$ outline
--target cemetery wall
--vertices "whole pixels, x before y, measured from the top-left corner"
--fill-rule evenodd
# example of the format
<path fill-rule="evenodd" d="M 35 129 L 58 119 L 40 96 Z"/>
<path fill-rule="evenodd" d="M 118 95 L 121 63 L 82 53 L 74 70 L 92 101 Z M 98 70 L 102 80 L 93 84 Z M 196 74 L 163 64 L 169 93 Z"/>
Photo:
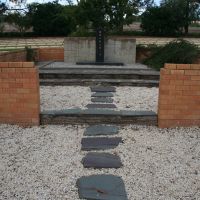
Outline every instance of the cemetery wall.
<path fill-rule="evenodd" d="M 25 62 L 26 60 L 26 51 L 24 50 L 17 50 L 19 51 L 8 52 L 0 54 L 0 62 Z"/>
<path fill-rule="evenodd" d="M 35 66 L 33 62 L 0 62 L 0 123 L 18 124 L 27 126 L 32 125 L 39 125 L 40 121 L 39 114 L 40 116 L 40 106 L 39 83 L 39 76 L 38 71 Z"/>
<path fill-rule="evenodd" d="M 64 61 L 69 63 L 84 62 L 94 62 L 96 58 L 96 42 L 94 37 L 66 37 L 64 43 Z M 129 64 L 134 64 L 136 59 L 136 41 L 134 38 L 114 37 L 109 37 L 105 39 L 105 53 L 104 51 L 105 58 L 105 62 L 123 62 Z"/>
<path fill-rule="evenodd" d="M 200 126 L 200 64 L 165 64 L 164 68 L 161 69 L 160 78 L 159 95 L 158 118 L 158 123 L 160 128 L 166 128 L 180 126 L 194 126 L 192 125 Z"/>

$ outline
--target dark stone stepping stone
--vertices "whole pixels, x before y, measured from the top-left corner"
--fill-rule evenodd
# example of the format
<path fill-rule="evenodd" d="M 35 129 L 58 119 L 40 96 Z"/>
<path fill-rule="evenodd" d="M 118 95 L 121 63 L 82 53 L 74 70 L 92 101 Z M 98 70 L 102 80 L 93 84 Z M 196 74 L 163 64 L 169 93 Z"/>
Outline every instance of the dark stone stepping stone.
<path fill-rule="evenodd" d="M 113 97 L 114 95 L 110 92 L 97 92 L 95 93 L 94 93 L 90 96 L 95 97 Z"/>
<path fill-rule="evenodd" d="M 91 152 L 93 153 L 89 153 L 83 158 L 82 163 L 85 168 L 116 168 L 120 168 L 122 165 L 121 161 L 119 157 L 120 156 L 109 154 L 111 153 L 97 153 Z"/>
<path fill-rule="evenodd" d="M 82 148 L 81 149 L 86 151 L 95 150 L 99 150 L 112 149 L 116 147 L 121 143 L 123 142 L 121 137 L 110 138 L 104 137 L 98 137 L 94 138 L 83 138 L 81 142 L 82 146 Z"/>
<path fill-rule="evenodd" d="M 91 87 L 91 91 L 94 92 L 116 92 L 116 88 L 114 87 L 108 87 L 99 86 L 95 87 Z"/>
<path fill-rule="evenodd" d="M 92 102 L 96 102 L 109 103 L 113 103 L 113 99 L 108 97 L 96 97 L 91 99 Z"/>
<path fill-rule="evenodd" d="M 94 125 L 92 126 L 91 126 L 87 128 L 86 129 L 84 133 L 85 136 L 90 136 L 105 135 L 113 135 L 118 133 L 119 129 L 117 126 L 101 125 Z"/>
<path fill-rule="evenodd" d="M 112 104 L 89 104 L 85 107 L 90 108 L 98 109 L 103 108 L 117 108 L 116 105 Z"/>
<path fill-rule="evenodd" d="M 77 181 L 77 185 L 80 199 L 95 200 L 128 200 L 126 192 L 124 183 L 121 177 L 110 175 L 91 175 L 93 176 L 82 177 Z"/>

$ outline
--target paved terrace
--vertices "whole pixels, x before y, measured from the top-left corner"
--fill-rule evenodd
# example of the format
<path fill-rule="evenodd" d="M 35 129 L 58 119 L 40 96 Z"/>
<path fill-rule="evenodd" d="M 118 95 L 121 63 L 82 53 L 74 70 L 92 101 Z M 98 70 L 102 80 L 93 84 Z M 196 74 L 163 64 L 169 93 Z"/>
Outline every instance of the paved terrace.
<path fill-rule="evenodd" d="M 43 47 L 63 47 L 64 39 L 64 37 L 46 37 L 44 38 L 12 38 L 14 39 L 8 38 L 0 38 L 0 50 L 3 51 L 15 49 L 21 49 L 27 46 L 34 48 Z M 163 45 L 175 39 L 176 38 L 168 38 L 150 37 L 136 37 L 137 44 L 147 45 L 150 44 Z M 184 38 L 187 39 L 189 41 L 194 43 L 200 46 L 200 38 Z"/>

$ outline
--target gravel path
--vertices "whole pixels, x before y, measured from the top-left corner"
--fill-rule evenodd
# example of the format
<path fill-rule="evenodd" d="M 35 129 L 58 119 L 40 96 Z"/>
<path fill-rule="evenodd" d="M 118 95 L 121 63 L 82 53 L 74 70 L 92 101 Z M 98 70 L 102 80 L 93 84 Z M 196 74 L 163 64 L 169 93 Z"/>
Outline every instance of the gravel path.
<path fill-rule="evenodd" d="M 54 199 L 79 200 L 77 190 L 75 184 L 77 179 L 84 175 L 107 173 L 121 176 L 124 180 L 129 200 L 140 200 L 144 199 L 153 200 L 159 199 L 160 200 L 173 200 L 182 199 L 184 200 L 199 199 L 200 195 L 200 176 L 199 172 L 200 168 L 199 162 L 200 154 L 200 145 L 199 128 L 159 129 L 155 127 L 135 126 L 126 126 L 120 130 L 120 134 L 125 142 L 115 149 L 106 152 L 114 152 L 120 155 L 124 167 L 120 169 L 110 169 L 98 170 L 84 169 L 80 161 L 86 153 L 80 151 L 82 139 L 85 126 L 43 126 L 23 129 L 16 126 L 4 125 L 0 125 L 0 199 L 37 199 L 41 200 Z"/>
<path fill-rule="evenodd" d="M 89 87 L 71 86 L 54 86 L 56 87 L 48 86 L 41 86 L 40 89 L 40 94 L 41 100 L 40 98 L 41 104 L 41 110 L 60 110 L 73 108 L 77 108 L 77 107 L 81 108 L 85 108 L 86 105 L 91 102 L 91 91 Z"/>
<path fill-rule="evenodd" d="M 41 100 L 41 110 L 60 110 L 78 107 L 85 109 L 87 104 L 91 103 L 91 95 L 92 93 L 89 87 L 71 86 L 58 86 L 54 87 L 50 86 L 40 86 Z M 158 90 L 158 88 L 135 87 L 116 87 L 116 93 L 114 93 L 114 102 L 119 110 L 147 110 L 157 112 Z"/>
<path fill-rule="evenodd" d="M 157 112 L 158 100 L 158 88 L 137 87 L 136 87 L 117 87 L 116 89 L 116 93 L 114 96 L 114 101 L 118 108 L 118 109 L 129 110 L 145 110 Z"/>

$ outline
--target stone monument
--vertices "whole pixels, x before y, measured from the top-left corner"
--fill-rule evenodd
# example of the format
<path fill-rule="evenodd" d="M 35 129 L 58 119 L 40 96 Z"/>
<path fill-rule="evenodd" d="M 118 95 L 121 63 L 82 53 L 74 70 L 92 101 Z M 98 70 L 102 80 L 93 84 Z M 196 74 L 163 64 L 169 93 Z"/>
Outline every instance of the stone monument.
<path fill-rule="evenodd" d="M 122 37 L 114 36 L 104 37 L 104 31 L 101 27 L 96 30 L 96 37 L 69 37 L 65 38 L 64 45 L 64 61 L 68 63 L 75 63 L 79 65 L 124 65 L 124 63 L 129 64 L 134 64 L 136 59 L 136 40 L 131 37 Z"/>

